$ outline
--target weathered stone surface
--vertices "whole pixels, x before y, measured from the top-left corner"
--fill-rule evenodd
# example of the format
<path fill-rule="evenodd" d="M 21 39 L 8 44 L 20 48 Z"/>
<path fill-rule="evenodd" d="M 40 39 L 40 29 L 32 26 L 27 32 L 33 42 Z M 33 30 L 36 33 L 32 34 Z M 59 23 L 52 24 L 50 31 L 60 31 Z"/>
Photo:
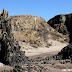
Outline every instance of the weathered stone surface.
<path fill-rule="evenodd" d="M 69 44 L 69 45 L 63 48 L 58 54 L 47 58 L 42 61 L 51 60 L 61 60 L 66 59 L 70 59 L 72 63 L 72 44 Z"/>
<path fill-rule="evenodd" d="M 38 66 L 33 65 L 29 68 L 31 69 L 29 71 L 27 65 L 26 67 L 16 66 L 15 66 L 13 70 L 5 70 L 2 72 L 49 72 L 46 70 L 49 70 L 41 66 L 36 65 Z"/>
<path fill-rule="evenodd" d="M 0 60 L 0 61 L 4 63 L 5 64 L 12 66 L 19 66 L 17 65 L 21 66 L 25 64 L 25 63 L 28 64 L 29 67 L 29 63 L 27 57 L 25 57 L 25 52 L 21 51 L 20 52 L 20 47 L 18 43 L 19 42 L 15 40 L 11 31 L 12 31 L 11 28 L 12 30 L 10 20 L 9 21 L 7 16 L 6 18 L 6 12 L 4 9 L 1 17 L 2 18 L 4 19 L 2 20 L 1 21 L 2 25 L 1 23 L 2 27 L 2 36 L 0 41 L 1 45 L 1 51 L 0 55 L 1 53 Z"/>

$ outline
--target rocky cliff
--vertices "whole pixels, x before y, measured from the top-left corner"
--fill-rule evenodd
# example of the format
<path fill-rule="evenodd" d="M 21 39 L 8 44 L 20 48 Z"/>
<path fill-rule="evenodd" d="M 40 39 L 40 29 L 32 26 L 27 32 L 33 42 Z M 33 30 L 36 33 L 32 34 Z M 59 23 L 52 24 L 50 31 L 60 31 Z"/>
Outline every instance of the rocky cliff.
<path fill-rule="evenodd" d="M 47 22 L 48 24 L 54 28 L 59 32 L 65 35 L 68 34 L 67 27 L 65 26 L 66 16 L 64 15 L 58 15 L 54 17 Z"/>
<path fill-rule="evenodd" d="M 71 31 L 72 25 L 72 14 L 67 14 L 65 15 L 58 15 L 54 17 L 47 22 L 48 24 L 59 32 L 63 34 L 64 35 L 69 36 L 70 40 L 70 44 L 72 41 L 72 37 L 71 39 L 72 33 L 72 29 Z"/>

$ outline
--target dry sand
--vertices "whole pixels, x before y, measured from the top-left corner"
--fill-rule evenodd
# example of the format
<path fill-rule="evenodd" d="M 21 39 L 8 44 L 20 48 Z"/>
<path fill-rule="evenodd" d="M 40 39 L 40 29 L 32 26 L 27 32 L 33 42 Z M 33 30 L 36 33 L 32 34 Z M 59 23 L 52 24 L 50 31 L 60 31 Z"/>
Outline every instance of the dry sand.
<path fill-rule="evenodd" d="M 49 43 L 51 43 L 53 45 L 48 47 L 50 48 L 44 46 L 36 48 L 31 47 L 30 45 L 26 44 L 24 42 L 20 42 L 18 43 L 22 46 L 21 50 L 24 51 L 25 51 L 25 55 L 28 56 L 32 56 L 41 54 L 46 53 L 57 53 L 63 48 L 69 44 L 67 43 L 63 43 L 53 40 L 49 39 Z"/>
<path fill-rule="evenodd" d="M 8 70 L 12 69 L 12 67 L 5 65 L 4 64 L 0 62 L 0 72 L 2 72 L 4 70 Z"/>

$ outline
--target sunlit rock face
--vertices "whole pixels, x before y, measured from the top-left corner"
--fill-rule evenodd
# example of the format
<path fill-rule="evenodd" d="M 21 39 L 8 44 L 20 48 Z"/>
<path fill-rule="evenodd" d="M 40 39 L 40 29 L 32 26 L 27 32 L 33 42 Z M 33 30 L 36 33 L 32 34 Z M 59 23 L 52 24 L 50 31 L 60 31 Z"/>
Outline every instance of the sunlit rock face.
<path fill-rule="evenodd" d="M 48 33 L 49 29 L 50 28 L 46 28 L 49 27 L 45 20 L 43 18 L 30 15 L 21 15 L 19 16 L 11 16 L 11 22 L 12 28 L 12 32 L 14 35 L 15 39 L 17 39 L 19 41 L 23 41 L 30 44 L 32 46 L 37 47 L 42 45 L 42 42 L 45 42 L 47 45 L 48 41 L 47 43 L 48 35 L 49 31 Z"/>

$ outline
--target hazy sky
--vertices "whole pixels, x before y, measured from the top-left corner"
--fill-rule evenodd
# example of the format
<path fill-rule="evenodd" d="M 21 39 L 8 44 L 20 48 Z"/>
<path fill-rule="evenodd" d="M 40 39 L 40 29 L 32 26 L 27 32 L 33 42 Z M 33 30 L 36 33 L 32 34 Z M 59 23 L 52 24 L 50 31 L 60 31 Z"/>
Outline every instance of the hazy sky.
<path fill-rule="evenodd" d="M 9 15 L 11 16 L 12 15 L 33 15 L 37 16 L 42 17 L 47 21 L 51 18 L 55 16 L 56 15 L 61 14 L 65 14 L 72 13 L 72 0 L 0 0 L 0 10 L 7 9 L 5 10 L 9 11 Z"/>

